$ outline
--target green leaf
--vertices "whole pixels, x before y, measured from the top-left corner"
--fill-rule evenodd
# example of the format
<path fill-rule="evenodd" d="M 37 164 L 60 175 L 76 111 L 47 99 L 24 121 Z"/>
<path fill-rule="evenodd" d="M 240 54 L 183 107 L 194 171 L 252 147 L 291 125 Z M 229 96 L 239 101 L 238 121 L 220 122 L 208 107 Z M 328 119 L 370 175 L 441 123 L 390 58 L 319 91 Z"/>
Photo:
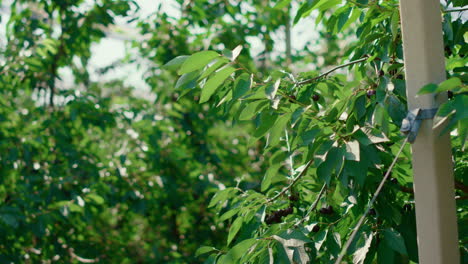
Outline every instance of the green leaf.
<path fill-rule="evenodd" d="M 289 114 L 284 114 L 283 116 L 279 117 L 270 131 L 270 133 L 268 139 L 268 146 L 273 146 L 277 145 L 280 141 L 280 137 L 284 132 L 284 130 L 290 119 L 292 114 L 288 113 Z"/>
<path fill-rule="evenodd" d="M 229 66 L 222 69 L 221 69 L 212 76 L 206 83 L 202 89 L 200 100 L 201 101 L 198 102 L 203 103 L 209 100 L 211 96 L 215 93 L 216 89 L 236 70 L 234 68 Z"/>
<path fill-rule="evenodd" d="M 262 192 L 267 190 L 270 185 L 272 184 L 274 178 L 278 175 L 278 171 L 281 166 L 281 163 L 276 163 L 271 165 L 270 165 L 265 175 L 262 180 L 261 186 L 261 190 Z"/>
<path fill-rule="evenodd" d="M 337 28 L 337 32 L 340 32 L 343 28 L 344 26 L 347 22 L 349 18 L 349 16 L 351 12 L 351 7 L 347 7 L 339 14 L 338 19 Z"/>
<path fill-rule="evenodd" d="M 375 144 L 382 143 L 390 141 L 383 133 L 375 129 L 368 127 L 362 127 L 360 130 L 365 134 L 372 144 Z"/>
<path fill-rule="evenodd" d="M 429 84 L 424 86 L 417 94 L 420 95 L 441 92 L 445 91 L 452 90 L 458 87 L 462 84 L 459 78 L 455 77 L 453 77 L 449 79 L 442 82 L 438 85 L 434 84 Z"/>
<path fill-rule="evenodd" d="M 378 245 L 377 258 L 377 262 L 375 263 L 384 264 L 392 264 L 397 263 L 395 260 L 395 251 L 391 250 L 389 250 L 388 245 L 385 244 L 387 243 L 380 243 L 379 247 Z"/>
<path fill-rule="evenodd" d="M 191 89 L 195 88 L 197 84 L 197 80 L 199 75 L 199 72 L 192 72 L 184 74 L 177 80 L 175 87 L 177 89 Z"/>
<path fill-rule="evenodd" d="M 285 251 L 293 254 L 289 254 L 289 261 L 292 263 L 309 263 L 310 259 L 308 255 L 305 250 L 305 243 L 311 243 L 312 241 L 300 231 L 290 229 L 285 231 L 278 235 L 273 235 L 272 237 L 283 245 Z"/>
<path fill-rule="evenodd" d="M 208 204 L 208 208 L 212 207 L 219 203 L 219 202 L 223 202 L 228 199 L 231 195 L 237 193 L 237 189 L 232 187 L 219 191 L 215 194 L 211 200 L 209 206 Z"/>
<path fill-rule="evenodd" d="M 316 128 L 314 128 L 314 129 L 306 131 L 301 134 L 302 145 L 304 146 L 308 145 L 313 142 L 316 137 L 321 131 L 320 129 Z"/>
<path fill-rule="evenodd" d="M 390 26 L 393 41 L 395 41 L 398 35 L 398 29 L 400 20 L 399 11 L 397 8 L 393 13 L 391 17 Z"/>
<path fill-rule="evenodd" d="M 282 0 L 278 2 L 277 2 L 275 6 L 273 7 L 276 9 L 282 9 L 290 4 L 291 0 Z"/>
<path fill-rule="evenodd" d="M 355 252 L 353 258 L 353 264 L 363 264 L 365 260 L 371 244 L 373 238 L 373 234 L 371 233 L 370 232 L 369 236 L 365 236 L 365 241 L 364 245 Z"/>
<path fill-rule="evenodd" d="M 164 69 L 171 70 L 175 70 L 179 68 L 190 56 L 184 55 L 183 56 L 179 56 L 171 60 L 162 66 Z"/>
<path fill-rule="evenodd" d="M 343 31 L 347 29 L 351 24 L 357 20 L 362 13 L 361 9 L 359 8 L 353 8 L 352 11 L 351 16 L 349 18 L 343 26 L 341 30 Z"/>
<path fill-rule="evenodd" d="M 68 206 L 70 210 L 70 212 L 83 212 L 83 207 L 82 207 L 78 205 L 73 203 L 69 203 Z"/>
<path fill-rule="evenodd" d="M 403 255 L 407 255 L 407 252 L 405 244 L 403 239 L 400 233 L 399 233 L 392 228 L 387 228 L 382 232 L 384 237 L 384 240 L 389 247 Z"/>
<path fill-rule="evenodd" d="M 86 198 L 99 205 L 104 204 L 104 198 L 103 198 L 99 195 L 97 194 L 91 193 L 87 195 Z"/>
<path fill-rule="evenodd" d="M 465 127 L 468 119 L 468 96 L 461 95 L 459 96 L 455 96 L 455 98 L 445 103 L 440 106 L 435 118 L 433 128 L 438 129 L 442 125 L 446 125 L 439 134 L 443 134 L 454 129 L 457 123 L 461 123 L 461 128 L 463 132 Z M 445 122 L 448 118 L 451 122 Z"/>
<path fill-rule="evenodd" d="M 460 79 L 456 77 L 452 77 L 452 78 L 446 80 L 439 84 L 438 88 L 437 88 L 436 92 L 441 92 L 445 91 L 452 90 L 462 85 L 461 81 Z"/>
<path fill-rule="evenodd" d="M 389 130 L 388 131 L 389 125 L 389 121 L 390 119 L 387 113 L 387 110 L 380 103 L 378 104 L 377 104 L 374 110 L 374 112 L 372 116 L 372 124 L 376 127 L 380 128 L 384 133 L 388 134 Z"/>
<path fill-rule="evenodd" d="M 321 248 L 327 237 L 328 229 L 323 229 L 325 230 L 320 230 L 320 232 L 319 232 L 315 235 L 313 239 L 314 243 L 314 246 L 317 252 L 319 252 Z"/>
<path fill-rule="evenodd" d="M 13 228 L 17 228 L 18 227 L 18 223 L 17 219 L 14 215 L 8 214 L 0 214 L 0 218 L 1 222 L 2 222 L 9 226 Z"/>
<path fill-rule="evenodd" d="M 357 140 L 353 140 L 346 143 L 346 151 L 345 156 L 346 160 L 360 161 L 360 152 L 359 143 Z"/>
<path fill-rule="evenodd" d="M 264 86 L 262 86 L 257 89 L 254 89 L 253 92 L 247 95 L 242 98 L 244 100 L 251 100 L 266 99 L 266 96 L 265 91 L 266 87 Z"/>
<path fill-rule="evenodd" d="M 299 8 L 295 16 L 293 23 L 295 24 L 302 18 L 308 15 L 313 9 L 315 5 L 321 1 L 326 1 L 324 0 L 306 0 Z"/>
<path fill-rule="evenodd" d="M 270 83 L 266 88 L 265 93 L 267 98 L 271 100 L 273 100 L 275 97 L 277 92 L 280 85 L 281 79 L 279 79 L 274 82 L 276 83 Z"/>
<path fill-rule="evenodd" d="M 238 207 L 235 208 L 230 210 L 223 214 L 218 220 L 220 222 L 222 222 L 226 220 L 231 218 L 239 212 L 240 208 Z"/>
<path fill-rule="evenodd" d="M 180 75 L 192 72 L 203 68 L 204 67 L 215 58 L 220 56 L 219 54 L 213 51 L 202 51 L 192 55 L 184 61 L 181 67 L 178 72 L 179 76 Z"/>
<path fill-rule="evenodd" d="M 235 82 L 234 85 L 233 96 L 233 100 L 236 100 L 240 98 L 244 95 L 251 89 L 252 83 L 252 76 L 247 73 L 242 73 L 241 75 L 237 77 Z"/>
<path fill-rule="evenodd" d="M 216 248 L 208 246 L 203 246 L 199 248 L 198 248 L 195 254 L 196 258 L 197 257 L 201 255 L 209 253 L 216 251 L 219 251 Z"/>
<path fill-rule="evenodd" d="M 243 48 L 242 45 L 238 45 L 237 47 L 232 50 L 233 51 L 228 50 L 225 55 L 225 56 L 230 59 L 229 60 L 233 61 L 237 60 L 236 59 L 240 54 Z"/>
<path fill-rule="evenodd" d="M 242 226 L 243 222 L 243 218 L 241 217 L 239 217 L 235 219 L 231 226 L 229 230 L 229 232 L 227 240 L 227 245 L 229 245 L 236 235 Z"/>
<path fill-rule="evenodd" d="M 214 60 L 207 69 L 203 71 L 202 75 L 198 78 L 198 80 L 202 80 L 207 77 L 211 75 L 214 72 L 226 64 L 229 60 L 223 57 L 221 57 L 219 58 Z"/>
<path fill-rule="evenodd" d="M 268 101 L 264 100 L 257 100 L 259 101 L 249 102 L 247 105 L 242 111 L 240 114 L 238 119 L 241 120 L 249 120 L 253 118 L 256 115 L 264 108 L 268 106 Z"/>
<path fill-rule="evenodd" d="M 238 263 L 238 262 L 248 251 L 257 241 L 258 240 L 254 238 L 250 238 L 250 239 L 243 240 L 243 241 L 235 245 L 226 255 L 224 261 L 223 259 L 223 263 Z"/>
<path fill-rule="evenodd" d="M 419 95 L 434 93 L 437 90 L 438 86 L 436 84 L 430 83 L 432 84 L 428 84 L 422 87 L 421 90 L 416 94 Z"/>
<path fill-rule="evenodd" d="M 328 185 L 330 182 L 332 173 L 335 172 L 337 176 L 338 175 L 339 175 L 343 167 L 344 162 L 345 152 L 342 147 L 332 147 L 327 153 L 325 160 L 325 161 L 320 164 L 317 169 L 317 175 L 321 181 L 326 182 Z"/>
<path fill-rule="evenodd" d="M 313 8 L 317 8 L 321 11 L 324 11 L 329 9 L 342 3 L 342 0 L 319 0 L 317 5 Z"/>

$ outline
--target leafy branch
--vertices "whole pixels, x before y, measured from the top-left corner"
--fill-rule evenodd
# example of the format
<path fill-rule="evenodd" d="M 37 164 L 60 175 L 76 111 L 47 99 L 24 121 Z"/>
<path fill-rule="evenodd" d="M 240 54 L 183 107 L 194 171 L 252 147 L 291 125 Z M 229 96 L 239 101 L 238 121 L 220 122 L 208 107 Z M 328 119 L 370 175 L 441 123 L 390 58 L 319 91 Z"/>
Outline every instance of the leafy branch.
<path fill-rule="evenodd" d="M 366 61 L 368 59 L 366 55 L 365 57 L 349 62 L 335 67 L 324 73 L 316 77 L 309 79 L 304 80 L 296 83 L 297 86 L 299 86 L 311 83 L 322 78 L 339 69 L 355 64 Z"/>
<path fill-rule="evenodd" d="M 304 176 L 309 168 L 312 164 L 313 160 L 310 160 L 305 166 L 304 168 L 298 176 L 292 180 L 292 181 L 289 185 L 285 187 L 277 194 L 273 197 L 267 200 L 267 203 L 270 203 L 286 193 L 289 190 Z"/>
<path fill-rule="evenodd" d="M 318 195 L 313 204 L 312 204 L 307 212 L 303 218 L 297 223 L 293 226 L 296 228 L 300 225 L 305 221 L 307 220 L 311 212 L 316 209 L 319 202 L 321 198 L 325 192 L 326 188 L 326 182 L 322 187 Z"/>
<path fill-rule="evenodd" d="M 443 11 L 443 13 L 459 12 L 462 12 L 468 10 L 468 7 L 463 7 L 465 8 L 448 9 Z"/>

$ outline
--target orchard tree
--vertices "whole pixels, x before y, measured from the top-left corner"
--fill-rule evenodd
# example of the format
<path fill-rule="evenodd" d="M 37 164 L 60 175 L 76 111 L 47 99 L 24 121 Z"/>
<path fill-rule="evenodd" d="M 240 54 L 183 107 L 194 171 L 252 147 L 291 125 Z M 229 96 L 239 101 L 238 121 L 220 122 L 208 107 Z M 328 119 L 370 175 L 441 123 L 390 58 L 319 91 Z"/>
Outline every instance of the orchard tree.
<path fill-rule="evenodd" d="M 179 56 L 167 63 L 165 68 L 176 69 L 180 77 L 176 85 L 177 93 L 184 95 L 194 94 L 199 103 L 229 114 L 238 123 L 253 121 L 256 129 L 250 136 L 263 144 L 263 154 L 269 164 L 260 184 L 256 186 L 231 186 L 216 193 L 208 206 L 218 209 L 218 222 L 230 225 L 225 246 L 219 248 L 208 245 L 199 248 L 198 255 L 207 257 L 207 263 L 334 263 L 359 219 L 365 214 L 365 222 L 347 250 L 345 260 L 354 263 L 403 263 L 418 262 L 411 161 L 411 153 L 400 132 L 401 124 L 407 113 L 406 93 L 398 1 L 336 1 L 320 0 L 301 2 L 292 22 L 299 23 L 304 18 L 315 14 L 316 28 L 325 36 L 337 36 L 339 48 L 334 54 L 340 54 L 339 65 L 297 74 L 281 67 L 253 67 L 238 57 L 243 51 L 242 43 L 231 51 L 220 53 L 210 50 L 201 51 L 188 56 Z M 466 194 L 467 156 L 464 152 L 468 128 L 466 112 L 468 105 L 466 82 L 466 21 L 455 13 L 441 9 L 447 65 L 447 82 L 425 86 L 420 93 L 436 92 L 448 93 L 449 100 L 439 108 L 436 119 L 450 119 L 443 133 L 452 132 L 460 242 L 463 261 L 467 261 L 466 226 Z M 282 13 L 287 17 L 291 0 L 269 1 L 264 9 Z M 385 187 L 374 202 L 370 202 L 384 176 L 389 177 Z M 455 7 L 463 5 L 462 1 L 447 1 Z M 299 59 L 293 58 L 292 65 Z"/>
<path fill-rule="evenodd" d="M 185 263 L 196 262 L 195 253 L 200 243 L 223 246 L 226 225 L 214 223 L 215 209 L 208 209 L 205 202 L 218 190 L 242 178 L 257 182 L 263 165 L 256 147 L 248 145 L 249 124 L 233 127 L 222 114 L 199 105 L 191 99 L 178 100 L 168 89 L 174 80 L 174 73 L 161 73 L 160 67 L 178 53 L 165 53 L 173 49 L 188 53 L 201 49 L 201 42 L 186 41 L 193 36 L 182 24 L 159 12 L 148 20 L 137 18 L 139 7 L 135 1 L 23 1 L 13 1 L 4 45 L 0 47 L 0 199 L 0 262 L 5 263 Z M 123 75 L 106 82 L 93 80 L 90 64 L 92 44 L 102 40 L 110 28 L 116 25 L 116 20 L 123 20 L 138 26 L 142 33 L 151 36 L 128 60 L 152 64 L 144 77 L 158 98 L 154 101 L 132 95 L 136 88 L 127 86 Z M 98 78 L 127 62 L 123 60 L 98 70 Z M 65 76 L 66 69 L 73 74 Z M 175 31 L 180 37 L 172 37 Z"/>

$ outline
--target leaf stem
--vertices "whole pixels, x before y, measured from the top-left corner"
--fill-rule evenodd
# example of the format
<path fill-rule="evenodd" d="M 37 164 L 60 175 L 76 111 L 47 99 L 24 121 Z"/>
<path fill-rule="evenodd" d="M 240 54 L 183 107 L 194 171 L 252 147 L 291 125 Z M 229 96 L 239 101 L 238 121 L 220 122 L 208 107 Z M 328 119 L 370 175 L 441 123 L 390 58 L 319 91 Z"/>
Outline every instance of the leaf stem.
<path fill-rule="evenodd" d="M 368 58 L 366 55 L 365 57 L 349 62 L 335 67 L 324 73 L 316 77 L 309 79 L 304 80 L 296 83 L 297 86 L 308 84 L 313 82 L 321 78 L 325 77 L 331 73 L 337 70 L 354 64 L 362 62 L 367 60 Z"/>
<path fill-rule="evenodd" d="M 305 221 L 306 221 L 312 211 L 315 210 L 319 202 L 319 201 L 325 192 L 326 188 L 326 184 L 325 182 L 321 189 L 316 199 L 309 209 L 304 217 L 297 223 L 293 226 L 296 228 L 300 225 Z"/>
<path fill-rule="evenodd" d="M 287 128 L 284 129 L 286 142 L 288 154 L 288 158 L 290 169 L 291 177 L 295 176 L 294 175 L 294 165 L 291 151 L 291 147 L 289 141 L 289 137 Z"/>
<path fill-rule="evenodd" d="M 278 198 L 284 194 L 294 186 L 297 182 L 300 179 L 304 176 L 311 165 L 312 165 L 313 161 L 314 160 L 310 160 L 305 166 L 304 168 L 299 175 L 295 178 L 293 180 L 290 184 L 282 189 L 281 192 L 280 192 L 273 197 L 267 200 L 267 203 L 270 203 Z"/>

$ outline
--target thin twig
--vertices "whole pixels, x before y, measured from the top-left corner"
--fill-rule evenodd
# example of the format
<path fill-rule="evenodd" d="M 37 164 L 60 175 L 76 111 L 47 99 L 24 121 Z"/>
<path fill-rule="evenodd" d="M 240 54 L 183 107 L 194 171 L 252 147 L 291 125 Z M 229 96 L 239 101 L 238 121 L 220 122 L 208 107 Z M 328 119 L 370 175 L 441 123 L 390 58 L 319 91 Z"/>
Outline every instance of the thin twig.
<path fill-rule="evenodd" d="M 341 251 L 339 256 L 335 262 L 335 264 L 340 264 L 347 251 L 349 247 L 353 241 L 357 233 L 364 222 L 368 213 L 370 210 L 373 204 L 374 203 L 387 180 L 394 166 L 405 146 L 408 141 L 408 137 L 406 137 L 401 146 L 393 161 L 379 185 L 367 207 L 364 213 L 360 219 L 359 220 L 356 226 L 350 236 L 345 245 Z"/>
<path fill-rule="evenodd" d="M 292 156 L 291 149 L 289 141 L 289 137 L 287 129 L 285 127 L 284 132 L 285 130 L 285 136 L 287 147 L 289 163 L 291 175 L 292 178 L 294 175 L 294 165 Z"/>
<path fill-rule="evenodd" d="M 309 167 L 312 165 L 313 161 L 314 160 L 310 160 L 305 166 L 304 168 L 299 175 L 295 178 L 293 180 L 290 184 L 282 189 L 283 190 L 273 197 L 267 200 L 267 203 L 269 203 L 275 200 L 281 196 L 294 186 L 300 178 L 302 178 L 306 173 Z"/>
<path fill-rule="evenodd" d="M 443 10 L 443 13 L 458 12 L 462 12 L 468 10 L 468 7 L 464 7 L 464 8 L 451 9 Z"/>
<path fill-rule="evenodd" d="M 309 209 L 304 217 L 297 223 L 293 226 L 296 228 L 300 225 L 305 221 L 306 221 L 312 211 L 315 210 L 319 202 L 319 201 L 325 192 L 326 187 L 326 183 L 325 182 L 321 189 L 316 199 Z"/>
<path fill-rule="evenodd" d="M 365 61 L 368 59 L 367 56 L 356 60 L 352 61 L 345 64 L 340 65 L 335 67 L 328 71 L 316 77 L 309 79 L 304 80 L 297 83 L 295 84 L 298 85 L 303 85 L 308 84 L 317 80 L 328 75 L 329 74 L 337 70 L 351 65 Z"/>

